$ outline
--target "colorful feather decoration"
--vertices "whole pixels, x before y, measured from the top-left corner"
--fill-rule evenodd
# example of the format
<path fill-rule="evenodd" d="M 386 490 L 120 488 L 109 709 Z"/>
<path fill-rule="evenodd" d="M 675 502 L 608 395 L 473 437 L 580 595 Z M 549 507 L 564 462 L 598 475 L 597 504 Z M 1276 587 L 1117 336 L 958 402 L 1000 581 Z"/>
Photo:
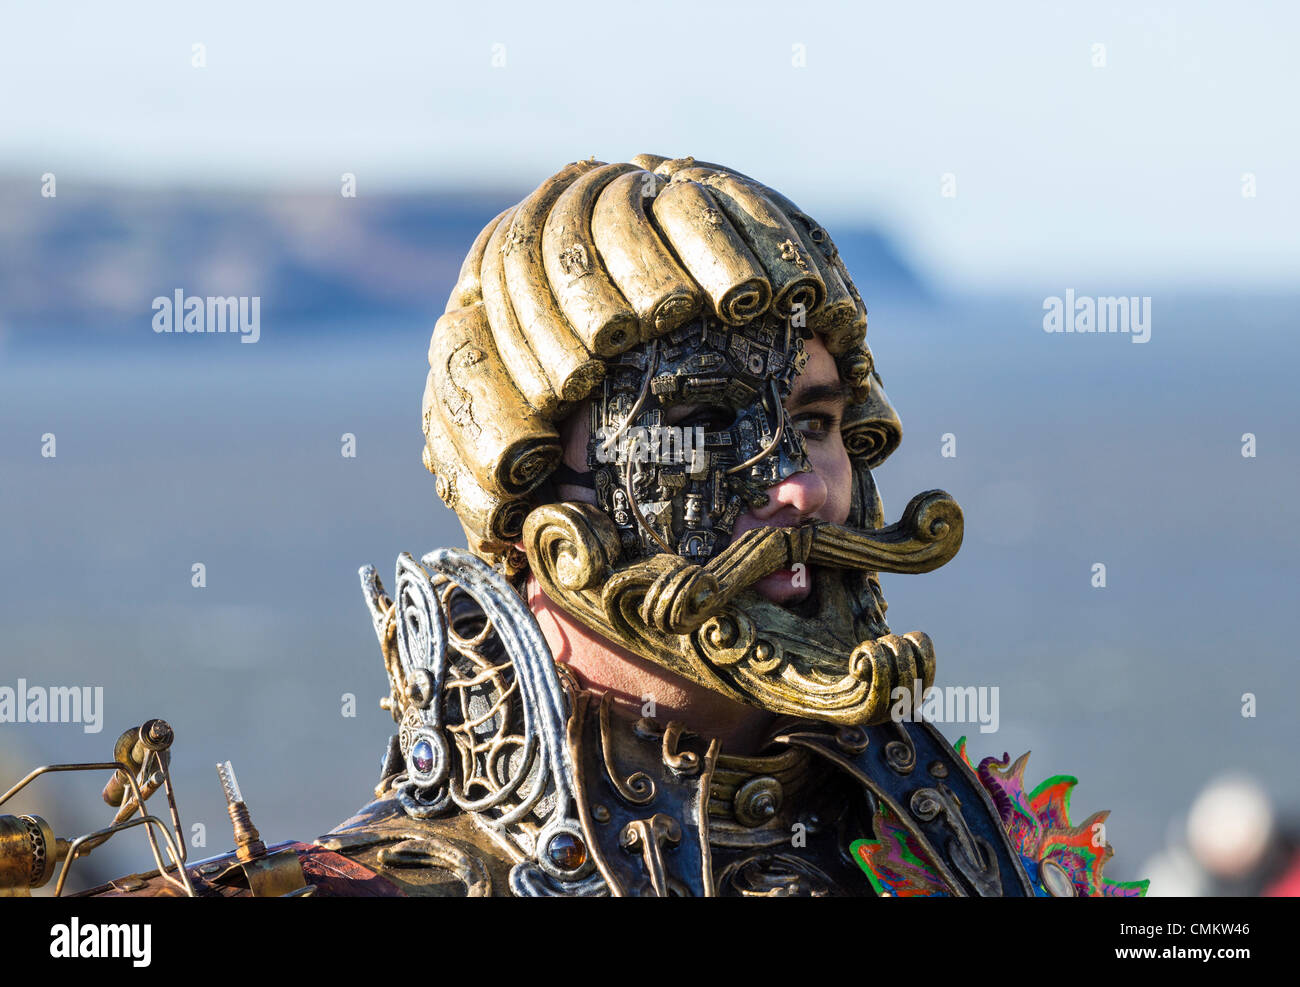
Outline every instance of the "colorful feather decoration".
<path fill-rule="evenodd" d="M 970 764 L 964 736 L 954 745 L 957 752 L 973 771 L 989 794 L 1039 896 L 1046 897 L 1052 893 L 1082 896 L 1112 896 L 1139 897 L 1145 894 L 1150 881 L 1115 882 L 1105 879 L 1101 871 L 1114 852 L 1106 840 L 1104 822 L 1109 812 L 1097 812 L 1077 826 L 1070 824 L 1069 799 L 1078 779 L 1064 775 L 1053 776 L 1027 792 L 1023 776 L 1029 754 L 1025 754 L 1012 763 L 1009 756 L 984 758 L 977 767 Z M 849 848 L 879 895 L 886 896 L 948 896 L 952 893 L 917 842 L 887 807 L 880 805 L 873 820 L 873 839 L 856 840 Z"/>

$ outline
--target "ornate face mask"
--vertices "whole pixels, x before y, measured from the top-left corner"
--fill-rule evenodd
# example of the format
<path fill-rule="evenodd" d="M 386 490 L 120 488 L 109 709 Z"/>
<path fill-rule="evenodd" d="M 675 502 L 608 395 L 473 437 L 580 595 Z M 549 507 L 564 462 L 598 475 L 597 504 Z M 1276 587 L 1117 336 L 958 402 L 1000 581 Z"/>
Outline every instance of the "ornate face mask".
<path fill-rule="evenodd" d="M 583 623 L 639 655 L 734 699 L 763 709 L 853 725 L 886 719 L 894 687 L 931 686 L 934 652 L 925 634 L 890 634 L 876 572 L 925 572 L 949 560 L 960 545 L 962 521 L 959 507 L 939 490 L 916 496 L 898 523 L 887 526 L 871 472 L 896 446 L 902 434 L 865 345 L 866 311 L 826 231 L 777 192 L 719 166 L 643 155 L 628 164 L 574 163 L 480 233 L 432 340 L 424 405 L 425 459 L 444 501 L 458 512 L 473 551 L 514 577 L 530 567 L 548 596 Z M 840 428 L 853 465 L 852 507 L 845 525 L 814 521 L 795 528 L 762 528 L 731 538 L 737 517 L 766 500 L 765 489 L 809 465 L 802 439 L 782 406 L 806 358 L 803 339 L 821 335 L 853 397 Z M 555 503 L 543 493 L 562 456 L 556 424 L 588 397 L 592 408 L 588 461 L 597 503 Z M 759 596 L 749 587 L 779 568 L 810 573 L 810 609 L 798 615 Z"/>
<path fill-rule="evenodd" d="M 741 326 L 729 326 L 705 315 L 612 361 L 593 405 L 587 464 L 593 469 L 597 503 L 617 526 L 625 560 L 636 561 L 659 552 L 672 553 L 704 565 L 728 543 L 733 526 L 743 510 L 766 503 L 765 489 L 799 471 L 809 469 L 802 437 L 790 422 L 782 403 L 807 359 L 797 332 L 786 322 L 768 315 Z"/>

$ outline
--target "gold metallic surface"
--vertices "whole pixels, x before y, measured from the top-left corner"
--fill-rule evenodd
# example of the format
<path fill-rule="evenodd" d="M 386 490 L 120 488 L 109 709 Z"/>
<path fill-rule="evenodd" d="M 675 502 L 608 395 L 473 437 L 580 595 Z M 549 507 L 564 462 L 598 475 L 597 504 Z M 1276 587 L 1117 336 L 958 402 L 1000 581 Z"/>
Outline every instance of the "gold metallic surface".
<path fill-rule="evenodd" d="M 620 847 L 631 852 L 640 852 L 655 895 L 659 897 L 669 897 L 669 889 L 663 855 L 666 850 L 676 847 L 681 842 L 682 834 L 680 823 L 669 815 L 657 813 L 647 818 L 635 820 L 625 825 L 619 836 Z"/>
<path fill-rule="evenodd" d="M 896 450 L 902 439 L 902 425 L 880 382 L 876 379 L 863 388 L 867 392 L 862 401 L 847 406 L 841 425 L 842 440 L 850 457 L 873 470 Z"/>
<path fill-rule="evenodd" d="M 614 179 L 636 168 L 630 164 L 610 164 L 587 172 L 576 180 L 560 195 L 545 222 L 542 249 L 546 274 L 560 310 L 587 350 L 599 357 L 613 357 L 641 340 L 640 321 L 628 300 L 624 298 L 603 264 L 598 249 L 594 251 L 593 215 L 598 197 Z"/>
<path fill-rule="evenodd" d="M 386 792 L 359 813 L 316 842 L 320 846 L 342 854 L 380 873 L 384 880 L 411 897 L 474 897 L 509 894 L 508 870 L 513 862 L 477 823 L 474 814 L 460 813 L 428 821 L 411 820 L 392 804 L 392 792 Z"/>
<path fill-rule="evenodd" d="M 779 781 L 769 776 L 758 776 L 748 780 L 737 789 L 733 805 L 733 811 L 738 822 L 749 827 L 761 826 L 776 816 L 784 801 L 784 791 Z"/>
<path fill-rule="evenodd" d="M 517 206 L 498 221 L 485 247 L 481 277 L 481 300 L 486 309 L 497 349 L 512 381 L 532 408 L 546 417 L 555 417 L 559 399 L 546 374 L 530 339 L 518 322 L 510 296 L 504 265 L 504 250 Z M 543 348 L 540 340 L 536 349 Z"/>
<path fill-rule="evenodd" d="M 137 728 L 131 728 L 120 735 L 114 745 L 114 760 L 124 762 L 138 772 L 144 751 L 137 752 L 139 741 Z M 102 791 L 102 796 L 106 804 L 116 808 L 122 804 L 128 785 L 125 772 L 118 771 L 112 775 Z"/>
<path fill-rule="evenodd" d="M 549 212 L 563 191 L 579 176 L 595 167 L 595 162 L 579 162 L 570 165 L 546 181 L 515 210 L 501 244 L 503 285 L 506 289 L 516 322 L 526 333 L 528 346 L 535 355 L 554 393 L 566 403 L 583 399 L 603 376 L 605 366 L 588 351 L 567 321 L 551 291 L 542 256 L 543 225 Z M 494 286 L 485 282 L 485 298 Z"/>
<path fill-rule="evenodd" d="M 720 741 L 691 734 L 679 723 L 671 722 L 665 727 L 646 717 L 634 721 L 614 709 L 611 696 L 579 690 L 572 694 L 572 712 L 567 725 L 567 747 L 575 768 L 574 781 L 579 816 L 590 852 L 611 896 L 711 896 L 715 894 L 710 829 L 709 797 L 720 752 Z M 627 773 L 645 780 L 630 799 L 625 793 Z M 598 700 L 600 711 L 598 719 L 590 715 L 590 705 Z"/>
<path fill-rule="evenodd" d="M 608 517 L 590 505 L 567 503 L 540 506 L 529 515 L 522 535 L 530 566 L 546 594 L 594 631 L 684 677 L 738 701 L 779 713 L 817 717 L 843 724 L 878 722 L 887 717 L 892 689 L 920 678 L 930 684 L 934 675 L 934 648 L 925 634 L 877 634 L 862 640 L 842 580 L 833 576 L 836 570 L 927 572 L 952 558 L 961 542 L 961 510 L 945 493 L 932 491 L 914 498 L 899 522 L 878 531 L 864 531 L 820 521 L 795 528 L 759 528 L 746 533 L 703 567 L 666 552 L 614 572 L 611 567 L 619 540 Z M 818 584 L 818 618 L 811 622 L 757 597 L 746 588 L 767 573 L 805 563 L 827 567 Z"/>
<path fill-rule="evenodd" d="M 713 202 L 720 206 L 760 263 L 771 285 L 773 311 L 783 318 L 811 313 L 819 309 L 826 298 L 825 284 L 798 232 L 783 213 L 750 185 L 737 176 L 711 169 L 694 168 L 681 171 L 673 175 L 673 181 L 695 180 L 708 189 Z"/>
<path fill-rule="evenodd" d="M 718 318 L 729 325 L 739 325 L 757 318 L 768 308 L 772 298 L 772 289 L 762 265 L 704 186 L 692 181 L 672 181 L 654 198 L 653 213 L 657 225 L 686 269 L 706 293 Z"/>
<path fill-rule="evenodd" d="M 522 498 L 510 498 L 494 495 L 481 485 L 472 471 L 460 462 L 448 431 L 437 426 L 432 419 L 436 415 L 434 383 L 431 375 L 425 390 L 426 431 L 425 466 L 437 475 L 437 493 L 446 505 L 456 512 L 466 533 L 470 549 L 481 556 L 498 557 L 521 532 L 528 502 Z"/>
<path fill-rule="evenodd" d="M 31 888 L 38 888 L 47 883 L 54 871 L 56 839 L 49 825 L 40 816 L 26 815 L 0 815 L 0 895 L 26 896 Z"/>
<path fill-rule="evenodd" d="M 652 801 L 657 793 L 654 783 L 646 773 L 639 771 L 625 776 L 616 764 L 610 720 L 610 710 L 612 702 L 612 694 L 607 693 L 601 697 L 599 709 L 600 742 L 603 761 L 607 776 L 619 795 L 628 802 L 635 805 L 645 805 Z"/>
<path fill-rule="evenodd" d="M 449 841 L 427 836 L 416 838 L 409 838 L 379 850 L 377 859 L 380 864 L 388 868 L 410 868 L 427 869 L 432 866 L 439 867 L 451 872 L 464 884 L 466 897 L 489 897 L 492 892 L 492 880 L 488 869 L 480 858 Z"/>
<path fill-rule="evenodd" d="M 489 222 L 477 236 L 462 264 L 457 282 L 452 292 L 445 311 L 451 311 L 472 305 L 483 300 L 483 290 L 481 274 L 488 244 L 493 234 L 501 222 L 512 215 L 516 207 L 511 206 L 500 213 Z"/>
<path fill-rule="evenodd" d="M 302 891 L 306 883 L 297 853 L 290 848 L 266 855 L 263 848 L 263 855 L 242 862 L 242 866 L 250 890 L 255 897 L 281 897 L 295 894 Z"/>
<path fill-rule="evenodd" d="M 592 243 L 618 289 L 628 301 L 640 320 L 641 340 L 647 341 L 684 324 L 702 311 L 703 294 L 663 242 L 646 210 L 666 181 L 645 171 L 622 174 L 606 188 L 595 204 L 591 221 Z"/>
<path fill-rule="evenodd" d="M 434 332 L 429 354 L 430 372 L 426 390 L 428 430 L 437 429 L 450 438 L 457 457 L 494 497 L 506 498 L 520 497 L 546 478 L 560 460 L 561 450 L 557 430 L 543 417 L 527 410 L 523 397 L 512 384 L 497 351 L 482 303 L 444 313 Z"/>
<path fill-rule="evenodd" d="M 243 863 L 265 855 L 267 851 L 258 831 L 253 824 L 246 805 L 242 802 L 233 802 L 226 805 L 231 820 L 238 857 Z"/>

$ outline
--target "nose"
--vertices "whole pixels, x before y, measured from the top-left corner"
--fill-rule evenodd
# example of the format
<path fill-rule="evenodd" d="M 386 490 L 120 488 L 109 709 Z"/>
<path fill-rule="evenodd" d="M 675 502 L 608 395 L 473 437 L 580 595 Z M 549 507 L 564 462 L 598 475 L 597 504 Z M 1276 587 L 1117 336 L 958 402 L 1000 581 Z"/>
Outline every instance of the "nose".
<path fill-rule="evenodd" d="M 778 526 L 794 525 L 817 514 L 826 503 L 829 493 L 825 480 L 815 471 L 796 473 L 768 488 L 769 502 L 762 507 L 752 509 L 752 515 L 761 522 Z"/>

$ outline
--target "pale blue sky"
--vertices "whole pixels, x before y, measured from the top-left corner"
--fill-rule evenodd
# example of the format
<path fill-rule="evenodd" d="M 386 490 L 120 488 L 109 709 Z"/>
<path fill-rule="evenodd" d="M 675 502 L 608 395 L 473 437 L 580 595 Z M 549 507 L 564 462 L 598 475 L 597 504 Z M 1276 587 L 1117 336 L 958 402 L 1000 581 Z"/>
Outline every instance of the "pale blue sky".
<path fill-rule="evenodd" d="M 1289 3 L 718 4 L 484 3 L 160 2 L 0 4 L 0 176 L 14 180 L 54 171 L 60 183 L 204 184 L 337 189 L 341 172 L 356 173 L 361 195 L 389 188 L 498 186 L 523 191 L 571 159 L 622 160 L 642 151 L 720 161 L 766 180 L 824 220 L 882 220 L 935 278 L 963 288 L 1132 278 L 1134 294 L 1150 282 L 1295 287 L 1300 269 L 1300 142 L 1296 122 L 1300 13 Z M 207 68 L 190 67 L 194 42 L 206 45 Z M 944 173 L 956 175 L 957 198 L 939 195 Z M 1257 198 L 1240 194 L 1246 171 L 1256 174 Z M 1106 67 L 1093 67 L 1093 43 L 1105 44 Z M 795 44 L 806 45 L 806 68 L 791 65 Z M 504 45 L 505 66 L 492 67 L 493 45 Z"/>

